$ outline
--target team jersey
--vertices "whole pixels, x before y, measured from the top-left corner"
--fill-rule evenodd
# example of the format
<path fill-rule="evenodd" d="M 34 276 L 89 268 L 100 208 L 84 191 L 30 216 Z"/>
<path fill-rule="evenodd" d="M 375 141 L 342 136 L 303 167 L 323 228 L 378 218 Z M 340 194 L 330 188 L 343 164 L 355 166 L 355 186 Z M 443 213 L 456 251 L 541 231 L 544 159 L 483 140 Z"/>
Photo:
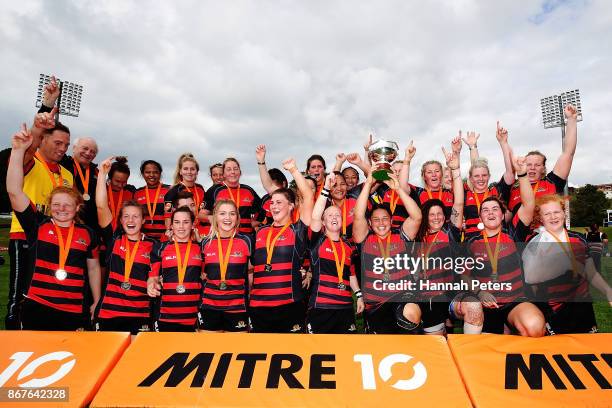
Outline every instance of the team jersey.
<path fill-rule="evenodd" d="M 444 211 L 446 219 L 449 219 L 454 201 L 453 191 L 443 188 L 437 191 L 433 191 L 421 187 L 417 187 L 411 184 L 410 185 L 410 195 L 421 207 L 428 201 L 432 199 L 438 199 L 442 201 L 444 205 Z"/>
<path fill-rule="evenodd" d="M 261 199 L 253 189 L 247 185 L 241 184 L 236 188 L 230 188 L 224 184 L 219 185 L 215 185 L 208 190 L 205 196 L 205 208 L 212 212 L 215 204 L 219 200 L 229 200 L 235 202 L 240 214 L 240 224 L 239 231 L 248 234 L 253 234 L 254 230 L 250 221 L 256 217 L 261 208 Z"/>
<path fill-rule="evenodd" d="M 108 275 L 106 283 L 103 287 L 102 298 L 98 306 L 97 317 L 103 319 L 119 317 L 150 318 L 150 299 L 147 293 L 147 282 L 153 265 L 159 261 L 158 254 L 158 242 L 143 235 L 135 249 L 136 241 L 131 241 L 122 233 L 114 233 L 110 224 L 102 229 L 102 233 L 107 249 L 107 258 L 106 263 L 108 270 Z M 126 274 L 125 267 L 128 245 L 131 253 L 136 250 L 132 267 L 129 272 L 129 278 Z M 125 286 L 125 282 L 129 283 L 129 287 Z"/>
<path fill-rule="evenodd" d="M 56 163 L 46 163 L 51 173 L 50 175 L 46 169 L 45 164 L 41 163 L 35 156 L 30 166 L 29 171 L 26 167 L 22 190 L 36 207 L 37 211 L 44 215 L 47 211 L 48 198 L 51 192 L 56 186 L 60 186 L 73 187 L 73 177 L 69 170 Z M 26 239 L 25 233 L 18 220 L 15 214 L 12 215 L 10 234 L 10 239 Z"/>
<path fill-rule="evenodd" d="M 312 275 L 311 292 L 309 300 L 309 308 L 334 309 L 352 308 L 353 302 L 350 285 L 350 277 L 355 275 L 355 271 L 351 264 L 351 256 L 354 248 L 344 240 L 334 241 L 333 246 L 330 240 L 322 231 L 318 232 L 313 232 L 309 245 Z M 342 264 L 342 255 L 344 251 L 344 257 L 341 278 L 339 281 L 336 259 Z"/>
<path fill-rule="evenodd" d="M 180 254 L 176 252 L 175 242 L 167 241 L 160 245 L 156 257 L 160 260 L 152 265 L 150 277 L 162 277 L 162 286 L 159 307 L 155 312 L 159 321 L 193 326 L 196 321 L 198 309 L 201 299 L 203 263 L 199 244 L 194 241 L 190 247 L 185 272 L 182 282 L 179 281 L 178 261 L 182 266 L 187 254 L 187 243 L 178 243 Z"/>
<path fill-rule="evenodd" d="M 95 202 L 95 191 L 97 182 L 98 172 L 97 165 L 90 163 L 88 169 L 81 166 L 69 155 L 65 155 L 60 162 L 62 166 L 72 173 L 74 182 L 73 187 L 83 195 L 84 195 L 84 203 L 83 207 L 79 213 L 79 216 L 84 223 L 92 228 L 97 229 L 98 225 L 97 210 Z M 85 200 L 85 192 L 89 196 L 89 200 Z M 87 171 L 89 168 L 89 176 L 87 179 Z M 79 168 L 81 171 L 79 174 Z M 85 187 L 87 184 L 87 190 Z"/>
<path fill-rule="evenodd" d="M 341 204 L 335 204 L 333 200 L 328 199 L 326 204 L 326 208 L 332 205 L 335 205 L 340 208 L 340 212 L 342 217 L 342 222 L 341 237 L 347 240 L 352 241 L 352 229 L 354 217 L 354 208 L 357 202 L 355 198 L 346 197 Z"/>
<path fill-rule="evenodd" d="M 410 271 L 405 269 L 400 269 L 384 270 L 384 267 L 376 259 L 394 258 L 396 255 L 411 254 L 414 249 L 411 239 L 406 235 L 402 229 L 392 228 L 390 232 L 386 238 L 379 238 L 374 232 L 370 231 L 363 242 L 358 244 L 358 250 L 361 254 L 361 261 L 363 277 L 362 282 L 362 289 L 364 293 L 364 298 L 367 310 L 375 310 L 394 297 L 400 296 L 403 291 L 386 288 L 381 286 L 385 282 L 397 283 L 411 279 Z M 382 270 L 374 270 L 379 266 Z"/>
<path fill-rule="evenodd" d="M 280 234 L 282 227 L 270 225 L 264 226 L 257 231 L 252 262 L 254 266 L 253 283 L 250 299 L 250 306 L 257 307 L 273 307 L 297 302 L 303 300 L 302 281 L 300 269 L 307 247 L 307 233 L 308 227 L 301 221 L 291 224 Z M 266 244 L 269 233 L 271 242 L 278 235 L 270 263 L 272 271 L 266 271 L 267 255 Z"/>
<path fill-rule="evenodd" d="M 374 193 L 370 195 L 370 204 L 374 206 L 378 205 L 383 206 L 389 210 L 392 216 L 392 228 L 400 228 L 404 221 L 409 215 L 405 206 L 398 193 L 390 188 L 386 184 L 382 184 Z"/>
<path fill-rule="evenodd" d="M 478 225 L 481 222 L 479 214 L 480 206 L 485 199 L 492 196 L 500 198 L 503 202 L 507 202 L 511 188 L 503 182 L 503 176 L 502 180 L 494 186 L 488 187 L 487 191 L 480 193 L 473 192 L 465 182 L 464 185 L 464 195 L 465 199 L 464 203 L 464 215 L 465 233 L 468 234 L 479 232 Z"/>
<path fill-rule="evenodd" d="M 31 267 L 27 269 L 33 271 L 29 288 L 26 296 L 37 303 L 65 312 L 81 314 L 85 312 L 84 305 L 85 294 L 89 289 L 89 281 L 87 271 L 87 260 L 98 258 L 97 238 L 91 228 L 81 224 L 74 224 L 74 228 L 70 242 L 68 254 L 63 269 L 67 272 L 67 276 L 62 280 L 56 275 L 56 271 L 60 269 L 60 241 L 53 221 L 36 210 L 34 204 L 30 204 L 23 212 L 14 212 L 25 231 L 27 241 L 31 248 Z M 62 243 L 69 238 L 69 227 L 58 227 L 62 237 Z"/>
<path fill-rule="evenodd" d="M 137 189 L 134 194 L 134 200 L 138 202 L 144 209 L 145 221 L 142 229 L 146 236 L 160 240 L 164 234 L 166 229 L 165 224 L 165 213 L 164 209 L 165 195 L 171 187 L 160 183 L 157 188 L 150 189 L 146 186 Z"/>
<path fill-rule="evenodd" d="M 455 252 L 454 244 L 461 242 L 461 232 L 458 228 L 447 221 L 438 232 L 426 234 L 418 245 L 419 251 L 418 255 L 423 257 L 427 265 L 419 270 L 419 279 L 435 285 L 439 284 L 452 283 L 455 279 L 455 271 L 443 268 L 443 264 L 446 259 L 452 259 Z M 424 301 L 433 297 L 446 293 L 446 291 L 434 289 L 430 289 L 426 286 L 423 290 L 419 291 L 420 301 Z"/>
<path fill-rule="evenodd" d="M 531 183 L 536 198 L 546 195 L 555 194 L 562 194 L 567 181 L 558 176 L 552 171 L 551 171 L 542 179 L 536 182 Z M 520 207 L 521 203 L 520 190 L 518 180 L 511 187 L 508 205 L 509 209 L 513 214 L 517 212 Z M 503 188 L 509 188 L 502 179 L 498 185 L 500 188 L 503 182 Z"/>
<path fill-rule="evenodd" d="M 218 241 L 216 237 L 212 238 L 208 237 L 203 240 L 201 246 L 205 271 L 207 279 L 204 289 L 202 300 L 202 308 L 234 313 L 246 313 L 248 294 L 248 276 L 249 260 L 251 256 L 253 243 L 251 236 L 241 233 L 237 233 L 232 240 L 229 238 L 221 238 L 221 247 L 223 255 L 229 258 L 223 287 L 221 277 L 221 255 L 218 248 Z M 233 241 L 229 257 L 227 253 L 230 240 Z"/>
<path fill-rule="evenodd" d="M 524 225 L 518 216 L 514 216 L 511 223 L 506 223 L 500 232 L 494 236 L 487 237 L 489 250 L 484 239 L 485 230 L 470 235 L 466 240 L 466 246 L 474 259 L 478 258 L 482 259 L 483 268 L 474 268 L 465 273 L 483 283 L 493 282 L 492 258 L 495 258 L 496 246 L 499 241 L 499 250 L 497 258 L 497 282 L 507 284 L 511 287 L 499 290 L 486 290 L 496 298 L 498 305 L 509 303 L 517 300 L 524 296 L 524 280 L 521 255 L 515 243 L 525 241 L 530 233 L 529 227 Z"/>
<path fill-rule="evenodd" d="M 272 215 L 270 211 L 271 197 L 269 194 L 265 194 L 261 199 L 261 209 L 257 216 L 257 221 L 263 224 L 271 224 L 273 221 Z"/>
<path fill-rule="evenodd" d="M 173 186 L 166 192 L 164 200 L 165 202 L 164 206 L 165 216 L 167 219 L 171 218 L 172 213 L 175 209 L 173 206 L 173 202 L 176 198 L 179 192 L 184 191 L 192 193 L 196 208 L 197 213 L 205 207 L 204 203 L 205 191 L 206 191 L 202 185 L 195 183 L 195 187 L 188 187 L 181 183 L 180 183 Z M 210 229 L 210 224 L 207 222 L 200 222 L 200 221 L 196 214 L 196 228 L 201 235 L 205 235 L 209 233 Z"/>
<path fill-rule="evenodd" d="M 120 215 L 121 209 L 124 203 L 128 201 L 133 200 L 135 189 L 135 187 L 129 184 L 124 187 L 122 191 L 113 191 L 109 184 L 107 182 L 107 187 L 108 205 L 110 210 L 113 217 L 112 224 L 114 232 L 116 231 L 120 225 L 119 219 Z"/>

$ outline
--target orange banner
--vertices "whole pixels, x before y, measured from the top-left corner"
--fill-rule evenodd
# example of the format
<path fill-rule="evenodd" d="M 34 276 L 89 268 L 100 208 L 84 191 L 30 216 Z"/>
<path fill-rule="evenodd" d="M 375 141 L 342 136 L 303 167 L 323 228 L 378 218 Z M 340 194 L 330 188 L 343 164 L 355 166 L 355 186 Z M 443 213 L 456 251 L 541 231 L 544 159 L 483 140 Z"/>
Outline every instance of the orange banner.
<path fill-rule="evenodd" d="M 449 335 L 448 343 L 459 369 L 471 399 L 475 406 L 515 407 L 535 405 L 556 407 L 565 406 L 579 406 L 600 407 L 612 405 L 611 383 L 612 379 L 612 334 L 580 334 L 576 335 L 558 335 L 539 339 L 525 338 L 519 336 L 485 335 L 475 336 Z"/>
<path fill-rule="evenodd" d="M 470 403 L 444 338 L 439 336 L 323 335 L 160 333 L 140 333 L 109 376 L 92 402 L 91 407 L 127 406 L 318 406 L 423 406 L 470 407 Z"/>
<path fill-rule="evenodd" d="M 0 406 L 34 406 L 39 407 L 84 406 L 89 403 L 110 371 L 115 365 L 130 342 L 129 333 L 60 332 L 0 331 Z"/>

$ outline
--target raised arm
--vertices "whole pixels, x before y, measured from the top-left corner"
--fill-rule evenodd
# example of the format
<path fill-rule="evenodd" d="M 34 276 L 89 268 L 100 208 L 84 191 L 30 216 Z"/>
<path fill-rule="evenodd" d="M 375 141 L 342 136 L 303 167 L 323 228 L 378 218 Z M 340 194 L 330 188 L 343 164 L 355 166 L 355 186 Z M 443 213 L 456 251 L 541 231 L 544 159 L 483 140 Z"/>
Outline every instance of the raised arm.
<path fill-rule="evenodd" d="M 519 218 L 524 225 L 528 226 L 532 223 L 535 207 L 535 195 L 527 176 L 527 167 L 525 158 L 515 156 L 510 152 L 514 169 L 517 174 L 519 182 L 521 205 L 518 211 Z"/>
<path fill-rule="evenodd" d="M 461 229 L 463 225 L 464 195 L 463 183 L 461 177 L 459 157 L 453 151 L 449 153 L 442 148 L 443 153 L 446 159 L 446 165 L 451 169 L 453 184 L 453 192 L 454 200 L 450 220 L 453 225 L 458 228 Z"/>
<path fill-rule="evenodd" d="M 352 237 L 356 243 L 360 243 L 364 241 L 368 234 L 369 228 L 366 217 L 366 212 L 368 203 L 368 199 L 373 182 L 372 174 L 370 173 L 368 176 L 360 193 L 354 208 L 353 218 Z"/>
<path fill-rule="evenodd" d="M 416 153 L 416 149 L 413 144 L 412 139 L 410 143 L 405 150 L 405 154 L 401 169 L 399 175 L 400 188 L 409 194 L 410 193 L 409 178 L 411 160 L 412 160 Z"/>
<path fill-rule="evenodd" d="M 337 153 L 336 157 L 336 161 L 334 165 L 333 170 L 334 171 L 340 172 L 342 168 L 342 166 L 346 160 L 346 156 L 345 154 L 341 152 L 342 153 Z"/>
<path fill-rule="evenodd" d="M 323 213 L 325 209 L 329 194 L 329 191 L 334 184 L 336 177 L 333 172 L 326 176 L 324 184 L 324 189 L 317 199 L 314 205 L 312 213 L 312 217 L 310 225 L 310 229 L 314 232 L 319 232 L 322 228 L 322 219 Z M 327 191 L 327 194 L 324 192 Z"/>
<path fill-rule="evenodd" d="M 300 208 L 300 219 L 305 225 L 309 226 L 311 221 L 313 206 L 313 192 L 310 188 L 304 177 L 298 169 L 295 160 L 292 158 L 288 158 L 282 162 L 283 168 L 289 172 L 295 180 L 297 187 L 301 194 L 303 199 Z"/>
<path fill-rule="evenodd" d="M 402 224 L 402 231 L 411 239 L 415 238 L 422 220 L 422 213 L 419 206 L 417 204 L 399 185 L 399 181 L 395 174 L 391 173 L 389 175 L 390 179 L 383 182 L 398 194 L 409 215 Z"/>
<path fill-rule="evenodd" d="M 25 210 L 31 201 L 23 191 L 24 175 L 23 165 L 25 153 L 32 143 L 33 139 L 32 133 L 28 129 L 24 122 L 19 131 L 12 136 L 12 149 L 9 163 L 7 171 L 6 187 L 12 208 L 17 212 L 21 212 Z"/>
<path fill-rule="evenodd" d="M 506 128 L 500 127 L 499 121 L 497 121 L 496 137 L 500 146 L 502 150 L 503 157 L 505 169 L 504 176 L 504 182 L 509 186 L 513 184 L 515 179 L 514 174 L 514 170 L 511 157 L 511 149 L 508 142 L 508 132 Z"/>
<path fill-rule="evenodd" d="M 369 147 L 371 146 L 373 142 L 373 138 L 372 134 L 369 134 L 369 136 L 363 146 L 364 148 L 364 154 L 365 160 L 368 165 L 372 165 L 371 161 L 370 163 L 369 152 Z"/>
<path fill-rule="evenodd" d="M 474 162 L 475 160 L 479 158 L 479 154 L 477 144 L 480 134 L 476 134 L 475 132 L 467 132 L 466 137 L 462 138 L 468 147 L 470 151 L 470 162 Z M 461 138 L 461 131 L 459 131 L 459 135 Z"/>
<path fill-rule="evenodd" d="M 370 162 L 364 162 L 361 157 L 358 153 L 351 153 L 346 156 L 347 157 L 347 161 L 352 164 L 357 166 L 364 174 L 366 178 L 369 173 L 370 173 L 371 167 L 369 163 Z"/>
<path fill-rule="evenodd" d="M 256 156 L 259 174 L 262 185 L 268 194 L 273 193 L 274 189 L 273 181 L 270 176 L 265 162 L 266 148 L 265 144 L 261 144 L 256 147 Z"/>
<path fill-rule="evenodd" d="M 98 175 L 96 187 L 96 198 L 95 198 L 99 223 L 100 227 L 104 228 L 112 223 L 112 215 L 108 203 L 108 198 L 106 180 L 112 164 L 114 157 L 109 157 L 98 165 L 99 174 Z"/>
<path fill-rule="evenodd" d="M 565 140 L 562 152 L 553 169 L 554 174 L 566 181 L 570 172 L 577 144 L 577 111 L 575 107 L 571 105 L 567 105 L 564 110 L 564 114 L 566 122 L 565 135 Z"/>

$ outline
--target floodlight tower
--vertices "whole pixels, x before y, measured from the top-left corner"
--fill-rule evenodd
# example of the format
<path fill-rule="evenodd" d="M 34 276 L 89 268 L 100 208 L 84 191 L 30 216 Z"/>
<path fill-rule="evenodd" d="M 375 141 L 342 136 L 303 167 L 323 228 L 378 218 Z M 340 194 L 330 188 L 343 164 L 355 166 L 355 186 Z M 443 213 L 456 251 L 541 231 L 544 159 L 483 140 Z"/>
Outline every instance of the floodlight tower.
<path fill-rule="evenodd" d="M 577 113 L 577 121 L 582 121 L 582 114 L 579 90 L 575 90 L 567 91 L 560 94 L 547 97 L 541 99 L 541 108 L 544 128 L 547 129 L 557 127 L 561 127 L 562 141 L 562 149 L 565 150 L 565 120 L 563 111 L 565 106 L 569 104 L 573 105 L 576 109 Z M 569 230 L 570 227 L 570 219 L 568 191 L 568 180 L 566 180 L 564 191 L 566 210 L 566 225 Z"/>
<path fill-rule="evenodd" d="M 56 118 L 56 123 L 59 122 L 59 115 L 62 114 L 68 116 L 79 117 L 80 106 L 83 90 L 83 86 L 72 82 L 62 81 L 58 78 L 56 78 L 56 82 L 58 83 L 60 94 L 56 102 L 58 109 L 58 114 Z M 51 82 L 51 76 L 40 73 L 37 94 L 36 107 L 40 107 L 42 104 L 42 98 L 45 86 Z"/>

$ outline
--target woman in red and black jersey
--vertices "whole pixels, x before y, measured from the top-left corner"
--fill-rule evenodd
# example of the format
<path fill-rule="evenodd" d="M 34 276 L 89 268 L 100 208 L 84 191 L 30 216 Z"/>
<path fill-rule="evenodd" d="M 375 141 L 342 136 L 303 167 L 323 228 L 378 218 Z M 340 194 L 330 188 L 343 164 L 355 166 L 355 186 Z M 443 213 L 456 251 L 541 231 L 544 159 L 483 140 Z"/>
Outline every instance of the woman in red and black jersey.
<path fill-rule="evenodd" d="M 453 247 L 461 242 L 461 230 L 463 222 L 463 203 L 464 197 L 459 166 L 460 162 L 458 156 L 454 153 L 446 153 L 447 159 L 447 165 L 452 171 L 453 188 L 454 200 L 450 220 L 446 220 L 444 212 L 444 204 L 438 199 L 429 200 L 422 206 L 423 219 L 416 237 L 420 251 L 426 263 L 418 272 L 419 284 L 416 301 L 403 305 L 399 318 L 400 322 L 421 322 L 425 334 L 445 335 L 445 321 L 449 318 L 464 320 L 464 334 L 478 334 L 482 331 L 483 315 L 481 303 L 468 291 L 443 290 L 436 287 L 451 284 L 458 281 L 454 268 L 449 270 L 442 267 L 442 263 L 430 262 L 440 260 L 452 259 L 458 251 Z M 421 284 L 428 285 L 421 288 Z"/>
<path fill-rule="evenodd" d="M 326 164 L 324 159 L 321 155 L 317 154 L 313 154 L 308 158 L 306 166 L 306 174 L 314 178 L 316 185 L 316 190 L 313 198 L 315 201 L 318 197 L 323 186 L 326 175 Z"/>
<path fill-rule="evenodd" d="M 160 246 L 157 255 L 159 262 L 153 264 L 148 281 L 148 293 L 150 297 L 161 297 L 154 310 L 155 318 L 154 327 L 157 332 L 191 332 L 195 331 L 197 313 L 201 298 L 203 264 L 199 245 L 193 238 L 195 216 L 188 206 L 177 207 L 171 216 L 172 236 L 172 241 L 167 241 Z"/>
<path fill-rule="evenodd" d="M 213 210 L 211 232 L 201 243 L 201 253 L 203 258 L 206 281 L 204 288 L 201 307 L 198 315 L 200 331 L 214 331 L 245 332 L 249 329 L 248 324 L 247 305 L 249 288 L 249 284 L 252 280 L 249 261 L 252 253 L 252 241 L 251 236 L 238 232 L 239 220 L 239 212 L 233 200 L 218 200 Z"/>
<path fill-rule="evenodd" d="M 112 164 L 108 172 L 108 180 L 106 184 L 106 188 L 108 200 L 108 205 L 110 209 L 112 217 L 111 223 L 114 231 L 117 229 L 119 216 L 119 212 L 124 203 L 132 200 L 135 190 L 134 186 L 127 183 L 130 175 L 130 170 L 127 164 L 127 158 L 123 156 L 118 156 Z M 102 177 L 99 174 L 98 178 Z"/>
<path fill-rule="evenodd" d="M 485 318 L 483 332 L 503 334 L 505 324 L 519 332 L 522 336 L 539 337 L 544 335 L 544 316 L 535 305 L 526 301 L 523 272 L 520 253 L 515 243 L 525 241 L 529 233 L 529 226 L 532 220 L 535 203 L 533 191 L 527 178 L 525 158 L 512 157 L 514 169 L 517 173 L 521 187 L 521 197 L 523 204 L 507 227 L 504 223 L 504 207 L 499 198 L 491 196 L 485 199 L 481 205 L 480 214 L 483 230 L 470 236 L 467 240 L 467 248 L 473 258 L 481 260 L 482 267 L 475 267 L 465 273 L 473 280 L 477 280 L 479 287 L 474 291 L 483 305 Z"/>
<path fill-rule="evenodd" d="M 565 204 L 562 197 L 554 194 L 540 197 L 536 200 L 535 223 L 542 225 L 531 238 L 523 255 L 526 282 L 538 284 L 537 296 L 548 301 L 541 307 L 547 317 L 547 328 L 550 334 L 585 333 L 597 333 L 597 326 L 588 284 L 591 284 L 606 296 L 612 306 L 612 290 L 598 272 L 590 255 L 587 243 L 582 235 L 565 229 Z"/>
<path fill-rule="evenodd" d="M 92 312 L 100 297 L 100 269 L 97 257 L 97 239 L 94 233 L 89 227 L 75 222 L 76 215 L 83 202 L 81 194 L 71 188 L 60 186 L 51 191 L 48 205 L 52 217 L 47 217 L 39 213 L 23 191 L 23 160 L 25 152 L 32 143 L 33 137 L 24 124 L 20 132 L 13 136 L 11 157 L 7 171 L 7 190 L 12 207 L 18 220 L 23 227 L 32 255 L 30 269 L 32 276 L 26 296 L 21 308 L 21 328 L 29 330 L 76 330 L 86 326 L 90 316 L 85 305 L 86 291 L 90 290 L 93 298 Z"/>
<path fill-rule="evenodd" d="M 170 186 L 161 183 L 162 165 L 154 160 L 146 160 L 141 164 L 140 169 L 141 174 L 147 184 L 134 192 L 134 200 L 146 209 L 145 222 L 143 226 L 143 232 L 149 237 L 161 240 L 166 230 L 164 209 L 165 195 L 168 191 Z"/>
<path fill-rule="evenodd" d="M 145 236 L 142 232 L 142 227 L 144 220 L 144 210 L 137 202 L 132 200 L 123 204 L 119 211 L 119 229 L 114 233 L 111 225 L 112 221 L 112 213 L 108 206 L 107 195 L 104 179 L 111 166 L 112 158 L 108 158 L 99 165 L 99 175 L 96 192 L 96 203 L 98 211 L 98 218 L 103 238 L 106 243 L 108 275 L 104 286 L 102 298 L 96 312 L 96 329 L 102 331 L 129 331 L 133 334 L 149 330 L 150 308 L 150 300 L 147 294 L 147 282 L 152 266 L 159 261 L 156 256 L 158 242 Z"/>
<path fill-rule="evenodd" d="M 390 210 L 385 206 L 375 206 L 366 219 L 366 214 L 369 191 L 374 182 L 370 172 L 359 196 L 354 210 L 353 233 L 354 242 L 359 245 L 359 250 L 362 254 L 362 267 L 364 271 L 364 277 L 362 281 L 362 287 L 365 292 L 366 311 L 365 316 L 368 332 L 373 333 L 384 334 L 399 333 L 400 329 L 395 318 L 394 305 L 389 301 L 404 292 L 389 288 L 387 283 L 397 283 L 408 278 L 410 273 L 405 270 L 377 270 L 380 265 L 379 261 L 407 253 L 408 249 L 407 243 L 413 242 L 421 222 L 421 210 L 417 204 L 400 186 L 396 174 L 389 174 L 390 179 L 384 182 L 398 194 L 408 211 L 409 215 L 400 228 L 392 228 Z M 372 172 L 376 171 L 373 166 Z"/>
<path fill-rule="evenodd" d="M 213 185 L 222 184 L 223 182 L 223 165 L 220 163 L 215 163 L 209 167 L 209 173 L 211 180 L 213 183 Z"/>
<path fill-rule="evenodd" d="M 357 314 L 363 312 L 365 306 L 351 259 L 354 249 L 342 235 L 344 223 L 343 210 L 334 204 L 325 209 L 331 186 L 336 186 L 341 173 L 334 172 L 326 177 L 324 187 L 314 206 L 310 228 L 312 232 L 309 244 L 312 276 L 311 287 L 312 292 L 309 299 L 307 318 L 308 333 L 355 333 L 356 329 L 351 289 L 357 299 Z"/>
<path fill-rule="evenodd" d="M 210 214 L 217 200 L 230 200 L 235 203 L 240 215 L 240 222 L 239 231 L 246 234 L 253 234 L 254 230 L 253 223 L 256 222 L 254 218 L 260 210 L 261 204 L 261 200 L 255 190 L 249 186 L 240 183 L 241 171 L 238 161 L 234 158 L 228 158 L 223 161 L 224 183 L 220 185 L 215 185 L 210 188 L 206 194 L 205 199 L 206 212 Z"/>
<path fill-rule="evenodd" d="M 291 215 L 295 205 L 295 194 L 290 189 L 278 189 L 271 194 L 271 210 L 274 222 L 270 225 L 263 226 L 256 232 L 255 247 L 252 262 L 254 266 L 253 283 L 249 304 L 252 327 L 254 332 L 268 332 L 291 333 L 302 332 L 305 318 L 303 300 L 301 265 L 307 246 L 307 230 L 311 219 L 313 204 L 313 193 L 297 168 L 293 159 L 283 161 L 284 170 L 289 171 L 295 180 L 303 199 L 299 221 L 291 223 Z"/>
<path fill-rule="evenodd" d="M 196 218 L 196 226 L 198 233 L 202 236 L 209 233 L 210 225 L 204 207 L 205 188 L 200 184 L 196 182 L 200 168 L 199 164 L 195 158 L 191 153 L 184 153 L 179 157 L 174 177 L 174 184 L 165 195 L 164 202 L 165 200 L 165 212 L 166 234 L 168 238 L 172 236 L 172 229 L 170 223 L 170 218 L 173 211 L 176 207 L 173 207 L 173 203 L 179 192 L 186 191 L 191 192 L 198 212 Z"/>

